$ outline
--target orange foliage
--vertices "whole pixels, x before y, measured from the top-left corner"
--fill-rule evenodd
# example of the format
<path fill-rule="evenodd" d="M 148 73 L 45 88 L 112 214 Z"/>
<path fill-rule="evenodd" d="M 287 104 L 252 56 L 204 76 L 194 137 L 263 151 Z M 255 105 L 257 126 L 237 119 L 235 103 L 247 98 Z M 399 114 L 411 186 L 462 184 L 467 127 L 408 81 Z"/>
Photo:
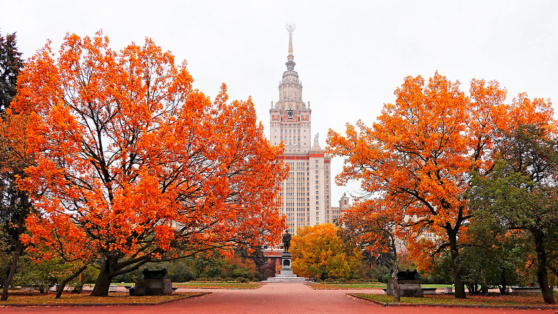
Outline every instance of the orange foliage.
<path fill-rule="evenodd" d="M 51 248 L 50 253 L 59 252 L 85 259 L 95 256 L 102 257 L 110 271 L 134 267 L 148 260 L 168 258 L 223 246 L 239 240 L 250 246 L 273 242 L 285 227 L 284 219 L 278 215 L 276 200 L 279 184 L 287 174 L 285 165 L 280 161 L 283 147 L 272 147 L 264 137 L 262 126 L 257 123 L 255 110 L 251 100 L 228 102 L 225 84 L 214 101 L 192 87 L 193 80 L 186 68 L 186 63 L 176 66 L 171 52 L 164 52 L 148 38 L 143 46 L 132 44 L 117 52 L 110 49 L 108 38 L 99 33 L 93 38 L 67 35 L 56 60 L 48 44 L 31 59 L 20 77 L 18 93 L 12 114 L 27 112 L 32 115 L 32 124 L 27 131 L 31 140 L 31 150 L 39 154 L 37 165 L 27 169 L 25 188 L 34 194 L 34 204 L 41 214 L 30 217 L 29 226 L 32 235 L 26 241 Z"/>
<path fill-rule="evenodd" d="M 29 150 L 28 143 L 28 136 L 25 131 L 29 124 L 29 115 L 6 115 L 0 121 L 0 146 L 2 150 L 0 153 L 0 175 L 3 180 L 15 181 L 17 176 L 23 176 L 25 168 L 33 164 L 34 160 L 34 157 Z"/>
<path fill-rule="evenodd" d="M 349 278 L 355 274 L 359 267 L 362 254 L 360 248 L 342 240 L 338 235 L 338 228 L 329 223 L 313 226 L 306 226 L 303 228 L 298 227 L 297 234 L 293 238 L 291 251 L 293 256 L 292 267 L 293 271 L 300 276 L 309 277 L 315 277 L 323 279 L 330 278 Z"/>
<path fill-rule="evenodd" d="M 378 257 L 382 254 L 395 254 L 395 260 L 397 260 L 397 255 L 404 249 L 403 242 L 405 235 L 402 228 L 399 228 L 395 225 L 401 220 L 394 218 L 401 213 L 388 208 L 383 208 L 378 199 L 361 199 L 354 202 L 353 206 L 344 212 L 340 220 L 340 225 L 342 225 L 341 233 L 355 239 L 363 248 L 370 252 L 372 256 Z"/>
<path fill-rule="evenodd" d="M 472 80 L 469 98 L 461 91 L 459 82 L 454 83 L 437 73 L 425 84 L 423 77 L 407 77 L 402 86 L 395 91 L 396 103 L 384 105 L 382 113 L 371 128 L 359 120 L 355 126 L 347 124 L 346 136 L 330 130 L 328 134 L 328 152 L 336 156 L 346 157 L 343 172 L 335 179 L 339 185 L 352 180 L 361 180 L 363 189 L 371 194 L 378 205 L 391 211 L 394 219 L 410 234 L 407 247 L 415 257 L 421 268 L 429 267 L 429 256 L 446 245 L 451 248 L 453 260 L 457 263 L 459 234 L 463 232 L 470 215 L 464 193 L 470 187 L 471 173 L 475 171 L 483 175 L 492 169 L 494 158 L 494 146 L 502 131 L 511 130 L 522 124 L 535 124 L 550 128 L 554 127 L 550 102 L 541 99 L 529 100 L 525 94 L 521 94 L 509 104 L 504 103 L 507 93 L 495 82 L 486 83 L 482 80 Z"/>

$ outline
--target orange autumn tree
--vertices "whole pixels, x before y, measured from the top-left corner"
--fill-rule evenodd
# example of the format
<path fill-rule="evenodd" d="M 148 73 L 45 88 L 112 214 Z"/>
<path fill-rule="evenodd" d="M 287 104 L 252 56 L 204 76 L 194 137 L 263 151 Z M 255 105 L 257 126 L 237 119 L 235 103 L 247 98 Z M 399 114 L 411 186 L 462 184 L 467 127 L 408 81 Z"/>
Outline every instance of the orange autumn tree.
<path fill-rule="evenodd" d="M 528 121 L 551 121 L 552 113 L 549 102 L 538 99 L 532 101 L 522 94 L 510 104 L 505 104 L 506 91 L 495 82 L 486 83 L 482 80 L 472 80 L 469 98 L 460 90 L 458 82 L 453 83 L 437 73 L 425 84 L 423 77 L 407 77 L 402 86 L 395 91 L 396 104 L 386 104 L 376 123 L 370 128 L 361 121 L 356 122 L 358 129 L 348 123 L 345 137 L 331 130 L 328 135 L 328 152 L 334 155 L 346 157 L 343 171 L 336 179 L 340 185 L 352 180 L 361 180 L 363 189 L 382 201 L 382 206 L 399 213 L 393 216 L 410 234 L 407 247 L 422 269 L 429 267 L 427 257 L 448 249 L 450 253 L 457 298 L 465 298 L 459 254 L 462 234 L 471 218 L 464 195 L 470 186 L 473 171 L 482 176 L 490 172 L 493 166 L 495 141 L 502 133 Z"/>
<path fill-rule="evenodd" d="M 297 229 L 297 234 L 293 237 L 291 250 L 293 259 L 292 264 L 293 271 L 300 276 L 309 277 L 315 277 L 323 280 L 329 278 L 351 278 L 359 268 L 362 255 L 361 249 L 353 243 L 345 242 L 338 234 L 339 229 L 330 223 L 313 226 L 307 226 Z"/>
<path fill-rule="evenodd" d="M 400 302 L 400 293 L 396 275 L 399 271 L 399 255 L 404 245 L 405 234 L 403 229 L 396 225 L 403 220 L 395 218 L 401 213 L 382 206 L 382 199 L 374 198 L 360 198 L 355 201 L 353 205 L 342 214 L 339 221 L 340 225 L 343 226 L 340 230 L 341 235 L 345 238 L 354 239 L 359 245 L 363 249 L 369 252 L 376 260 L 387 257 L 393 270 L 391 276 L 394 289 L 394 301 Z"/>
<path fill-rule="evenodd" d="M 29 113 L 33 121 L 28 130 L 33 151 L 38 152 L 37 165 L 27 169 L 28 178 L 22 183 L 33 195 L 34 204 L 39 213 L 30 217 L 28 223 L 31 236 L 27 239 L 33 252 L 45 258 L 55 257 L 63 252 L 68 260 L 94 260 L 101 271 L 91 295 L 107 295 L 111 278 L 135 269 L 148 262 L 168 260 L 240 244 L 248 248 L 273 242 L 285 227 L 284 218 L 278 215 L 276 202 L 279 184 L 287 175 L 285 164 L 281 162 L 282 147 L 274 147 L 264 138 L 262 125 L 257 123 L 255 110 L 251 100 L 228 102 L 225 85 L 213 102 L 201 92 L 192 87 L 193 80 L 184 62 L 176 67 L 172 53 L 163 51 L 148 38 L 142 47 L 133 43 L 118 52 L 109 49 L 109 40 L 99 32 L 93 38 L 67 34 L 56 59 L 48 44 L 31 59 L 20 77 L 17 98 L 12 108 L 14 113 Z"/>

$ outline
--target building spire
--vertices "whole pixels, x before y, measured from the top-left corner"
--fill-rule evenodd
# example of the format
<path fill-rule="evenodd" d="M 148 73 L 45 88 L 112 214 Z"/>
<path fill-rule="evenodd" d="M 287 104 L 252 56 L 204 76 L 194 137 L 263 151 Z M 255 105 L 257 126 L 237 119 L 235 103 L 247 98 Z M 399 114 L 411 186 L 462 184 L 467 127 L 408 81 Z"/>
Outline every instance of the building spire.
<path fill-rule="evenodd" d="M 286 28 L 289 33 L 289 51 L 288 60 L 286 63 L 287 68 L 289 71 L 293 71 L 296 64 L 294 61 L 293 49 L 292 42 L 292 34 L 295 29 L 295 25 L 291 23 L 286 25 Z"/>

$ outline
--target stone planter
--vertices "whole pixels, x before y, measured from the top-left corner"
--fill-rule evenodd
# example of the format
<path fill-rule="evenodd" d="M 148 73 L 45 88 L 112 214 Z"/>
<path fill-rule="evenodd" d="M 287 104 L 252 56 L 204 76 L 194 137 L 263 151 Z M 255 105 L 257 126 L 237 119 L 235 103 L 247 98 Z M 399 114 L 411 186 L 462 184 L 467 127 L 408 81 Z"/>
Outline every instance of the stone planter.
<path fill-rule="evenodd" d="M 138 280 L 134 288 L 134 296 L 153 295 L 171 295 L 173 290 L 172 289 L 172 282 L 168 277 L 163 279 L 146 279 Z"/>
<path fill-rule="evenodd" d="M 400 296 L 411 297 L 424 297 L 423 290 L 420 285 L 420 280 L 398 280 L 398 284 L 400 293 Z M 393 283 L 391 281 L 387 283 L 386 295 L 393 295 L 394 293 Z"/>
<path fill-rule="evenodd" d="M 416 270 L 414 271 L 407 270 L 405 271 L 399 271 L 397 274 L 398 281 L 398 285 L 400 296 L 411 297 L 424 297 L 423 289 L 421 287 L 421 281 L 416 278 L 418 278 L 418 274 Z M 387 284 L 386 295 L 394 295 L 394 286 L 391 278 Z"/>
<path fill-rule="evenodd" d="M 168 278 L 166 269 L 158 270 L 150 270 L 146 269 L 142 271 L 145 279 L 137 280 L 134 287 L 130 289 L 130 295 L 140 296 L 149 295 L 171 295 L 173 291 L 172 286 L 172 281 Z"/>

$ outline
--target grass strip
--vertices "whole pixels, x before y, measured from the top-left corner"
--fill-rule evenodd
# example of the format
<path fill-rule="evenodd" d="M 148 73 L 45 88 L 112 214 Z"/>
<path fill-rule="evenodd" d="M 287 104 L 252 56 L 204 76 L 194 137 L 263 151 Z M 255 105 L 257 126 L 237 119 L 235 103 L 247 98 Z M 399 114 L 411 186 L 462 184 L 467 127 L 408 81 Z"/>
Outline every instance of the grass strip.
<path fill-rule="evenodd" d="M 307 283 L 307 285 L 311 287 L 315 290 L 350 290 L 373 289 L 386 289 L 386 283 Z M 421 284 L 421 288 L 433 288 L 440 289 L 453 286 L 446 284 Z"/>
<path fill-rule="evenodd" d="M 256 289 L 265 284 L 261 282 L 238 283 L 240 282 L 224 282 L 198 281 L 191 281 L 189 282 L 184 282 L 180 283 L 174 282 L 172 284 L 173 287 L 184 288 L 213 289 Z M 111 285 L 118 286 L 134 286 L 134 283 L 111 283 Z"/>
<path fill-rule="evenodd" d="M 393 296 L 383 295 L 377 295 L 360 293 L 348 294 L 361 299 L 368 300 L 386 306 L 450 306 L 461 307 L 479 307 L 502 308 L 523 308 L 534 309 L 538 308 L 549 309 L 558 309 L 558 306 L 545 304 L 540 294 L 519 294 L 505 295 L 493 294 L 486 296 L 470 296 L 466 299 L 457 299 L 452 295 L 426 295 L 422 298 L 414 297 L 401 297 L 401 302 L 397 303 L 393 301 Z"/>
<path fill-rule="evenodd" d="M 372 289 L 383 289 L 386 285 L 382 283 L 363 283 L 353 284 L 331 283 L 305 283 L 309 286 L 315 290 L 349 290 Z"/>
<path fill-rule="evenodd" d="M 259 288 L 265 284 L 260 282 L 241 283 L 211 282 L 188 282 L 186 283 L 173 283 L 173 287 L 186 288 L 210 289 L 255 289 Z"/>

